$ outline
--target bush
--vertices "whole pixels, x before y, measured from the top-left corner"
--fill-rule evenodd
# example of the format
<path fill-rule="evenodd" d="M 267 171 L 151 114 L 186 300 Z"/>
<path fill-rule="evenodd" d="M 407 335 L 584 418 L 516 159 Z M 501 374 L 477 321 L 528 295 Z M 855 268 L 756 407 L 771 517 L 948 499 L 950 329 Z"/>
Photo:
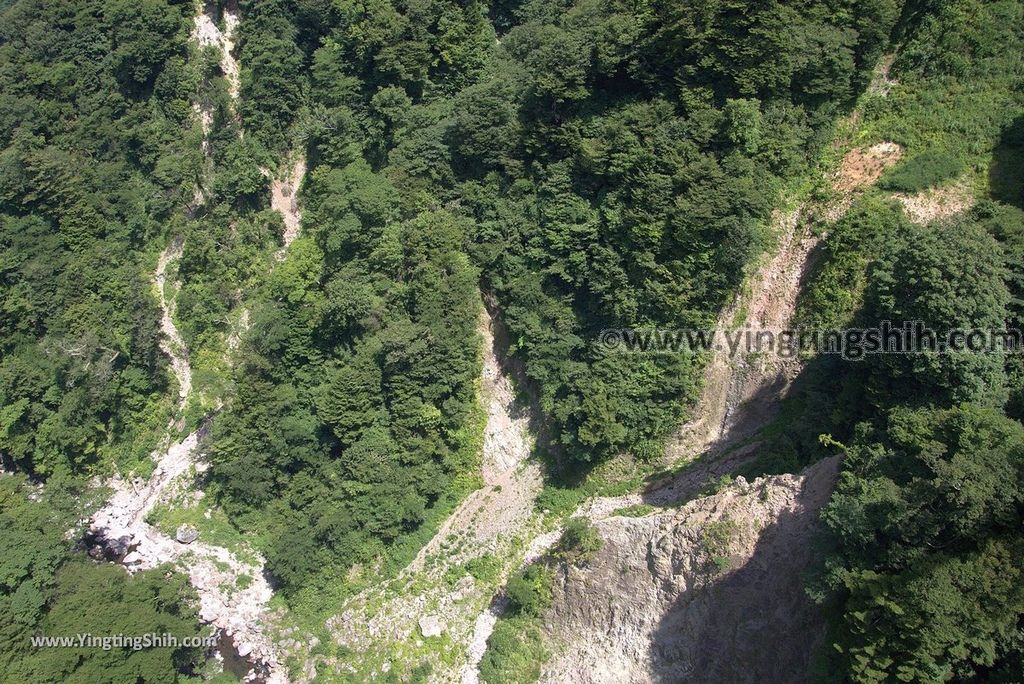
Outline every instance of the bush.
<path fill-rule="evenodd" d="M 603 542 L 594 525 L 584 518 L 571 518 L 566 524 L 561 537 L 555 547 L 555 556 L 568 564 L 582 564 L 588 562 L 601 549 Z"/>
<path fill-rule="evenodd" d="M 536 681 L 540 674 L 540 667 L 547 655 L 543 644 L 541 632 L 535 618 L 516 618 L 498 621 L 488 643 L 488 647 L 479 667 L 481 681 L 490 684 L 518 684 L 522 682 Z"/>
<path fill-rule="evenodd" d="M 507 586 L 507 592 L 510 603 L 510 609 L 513 614 L 537 616 L 551 604 L 551 585 L 552 573 L 548 568 L 542 565 L 531 565 L 520 574 L 510 579 Z"/>
<path fill-rule="evenodd" d="M 465 566 L 466 571 L 475 579 L 482 582 L 487 583 L 493 582 L 499 576 L 501 569 L 501 561 L 492 554 L 485 554 L 468 561 Z"/>
<path fill-rule="evenodd" d="M 880 188 L 891 191 L 913 193 L 922 191 L 935 186 L 959 174 L 963 167 L 963 162 L 958 158 L 943 151 L 930 150 L 908 159 L 895 167 L 878 182 Z"/>

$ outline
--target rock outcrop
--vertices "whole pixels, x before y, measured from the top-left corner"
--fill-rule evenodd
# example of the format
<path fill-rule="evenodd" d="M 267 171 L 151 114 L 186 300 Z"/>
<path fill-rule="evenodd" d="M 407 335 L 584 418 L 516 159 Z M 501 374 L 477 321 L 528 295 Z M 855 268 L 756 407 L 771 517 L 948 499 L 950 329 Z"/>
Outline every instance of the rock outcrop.
<path fill-rule="evenodd" d="M 544 618 L 552 653 L 540 681 L 586 683 L 725 681 L 736 682 L 807 681 L 813 650 L 824 634 L 822 616 L 804 592 L 804 571 L 809 565 L 821 507 L 828 501 L 837 469 L 836 457 L 818 463 L 799 476 L 785 475 L 761 478 L 749 484 L 741 478 L 718 494 L 691 502 L 684 507 L 637 518 L 613 516 L 595 523 L 605 544 L 589 564 L 581 568 L 563 568 L 555 582 L 553 606 Z"/>

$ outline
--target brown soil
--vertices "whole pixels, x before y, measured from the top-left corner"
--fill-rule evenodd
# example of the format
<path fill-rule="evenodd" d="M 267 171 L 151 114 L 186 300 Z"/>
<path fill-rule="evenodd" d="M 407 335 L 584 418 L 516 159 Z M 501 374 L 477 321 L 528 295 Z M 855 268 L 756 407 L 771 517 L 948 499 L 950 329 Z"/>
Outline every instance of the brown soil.
<path fill-rule="evenodd" d="M 842 193 L 847 193 L 875 183 L 886 169 L 895 164 L 903 156 L 903 147 L 893 142 L 881 142 L 866 148 L 857 148 L 852 150 L 844 157 L 839 168 L 835 184 L 836 190 Z"/>

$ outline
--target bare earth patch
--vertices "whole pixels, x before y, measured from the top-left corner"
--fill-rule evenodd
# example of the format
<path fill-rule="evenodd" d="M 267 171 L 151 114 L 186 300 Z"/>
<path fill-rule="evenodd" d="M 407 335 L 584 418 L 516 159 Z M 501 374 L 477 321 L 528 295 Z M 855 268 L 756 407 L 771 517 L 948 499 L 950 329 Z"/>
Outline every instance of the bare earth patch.
<path fill-rule="evenodd" d="M 849 192 L 875 183 L 886 169 L 895 164 L 903 155 L 904 151 L 902 146 L 892 142 L 881 142 L 866 148 L 856 148 L 847 153 L 840 165 L 835 184 L 836 190 L 840 192 Z"/>
<path fill-rule="evenodd" d="M 481 398 L 487 408 L 488 417 L 484 432 L 481 469 L 484 486 L 469 495 L 423 548 L 407 569 L 406 573 L 420 572 L 427 558 L 434 556 L 440 559 L 443 548 L 448 548 L 443 561 L 448 565 L 456 565 L 485 551 L 493 552 L 498 538 L 522 529 L 529 519 L 535 498 L 542 484 L 539 464 L 528 460 L 533 446 L 533 438 L 529 430 L 529 416 L 525 408 L 517 402 L 511 381 L 502 371 L 494 350 L 494 320 L 484 311 L 478 331 L 483 339 L 484 358 L 481 387 Z M 461 544 L 463 551 L 453 550 Z"/>
<path fill-rule="evenodd" d="M 287 248 L 299 234 L 301 225 L 301 211 L 298 205 L 298 193 L 306 171 L 306 162 L 304 157 L 300 155 L 289 170 L 287 176 L 281 179 L 274 178 L 271 182 L 271 207 L 281 214 L 284 222 L 283 247 L 276 252 L 275 257 L 279 261 L 283 260 Z"/>
<path fill-rule="evenodd" d="M 239 20 L 237 1 L 229 0 L 224 5 L 222 16 L 224 27 L 223 32 L 215 20 L 217 6 L 212 2 L 204 2 L 199 13 L 194 16 L 191 41 L 200 48 L 215 47 L 220 53 L 220 67 L 228 84 L 228 90 L 232 103 L 237 102 L 240 86 L 240 75 L 239 66 L 233 55 Z M 192 103 L 200 123 L 203 134 L 202 144 L 204 155 L 209 153 L 208 137 L 212 127 L 214 112 L 214 103 L 205 98 Z M 234 114 L 237 118 L 237 107 Z"/>
<path fill-rule="evenodd" d="M 931 188 L 920 193 L 913 194 L 903 193 L 893 193 L 894 197 L 901 203 L 907 216 L 913 222 L 924 225 L 939 220 L 945 219 L 969 209 L 973 206 L 976 200 L 968 178 L 964 177 L 953 183 L 939 188 Z"/>
<path fill-rule="evenodd" d="M 161 311 L 160 325 L 162 336 L 159 344 L 162 351 L 169 357 L 174 375 L 178 383 L 179 395 L 178 410 L 182 410 L 192 389 L 192 374 L 186 346 L 173 321 L 176 302 L 167 298 L 165 289 L 167 268 L 171 262 L 181 257 L 184 244 L 183 239 L 177 238 L 171 242 L 159 256 L 156 270 L 153 278 Z"/>

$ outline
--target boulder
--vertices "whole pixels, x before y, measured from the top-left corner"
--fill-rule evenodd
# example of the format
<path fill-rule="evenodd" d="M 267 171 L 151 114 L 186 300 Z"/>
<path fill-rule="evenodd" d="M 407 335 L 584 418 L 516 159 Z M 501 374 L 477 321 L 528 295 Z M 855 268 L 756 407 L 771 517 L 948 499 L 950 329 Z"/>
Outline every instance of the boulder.
<path fill-rule="evenodd" d="M 122 562 L 126 565 L 132 565 L 137 564 L 143 562 L 144 559 L 142 555 L 135 551 L 132 551 L 125 556 Z"/>
<path fill-rule="evenodd" d="M 198 530 L 193 526 L 187 524 L 183 524 L 177 528 L 175 537 L 178 542 L 184 544 L 189 544 L 193 542 L 198 538 L 199 534 Z"/>
<path fill-rule="evenodd" d="M 423 636 L 427 638 L 439 636 L 444 632 L 444 626 L 439 617 L 435 615 L 428 615 L 420 618 L 418 622 L 420 631 Z"/>

